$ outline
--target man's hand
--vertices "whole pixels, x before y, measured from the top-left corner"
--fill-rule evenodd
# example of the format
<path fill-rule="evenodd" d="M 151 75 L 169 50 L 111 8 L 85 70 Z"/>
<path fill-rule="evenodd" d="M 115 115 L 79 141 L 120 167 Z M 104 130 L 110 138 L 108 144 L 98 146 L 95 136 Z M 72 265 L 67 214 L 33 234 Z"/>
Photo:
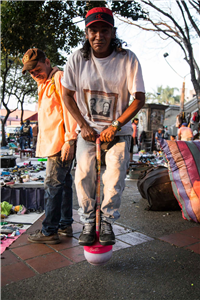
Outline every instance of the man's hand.
<path fill-rule="evenodd" d="M 71 146 L 67 143 L 66 143 L 62 146 L 61 151 L 61 159 L 62 161 L 67 160 L 73 160 L 73 159 L 75 155 L 75 143 L 72 145 Z"/>
<path fill-rule="evenodd" d="M 95 142 L 96 140 L 96 138 L 97 132 L 87 124 L 81 127 L 81 135 L 83 139 L 87 141 L 91 141 Z"/>
<path fill-rule="evenodd" d="M 112 126 L 110 126 L 104 130 L 100 133 L 100 140 L 103 142 L 109 142 L 113 141 L 114 138 L 117 132 L 117 128 Z"/>

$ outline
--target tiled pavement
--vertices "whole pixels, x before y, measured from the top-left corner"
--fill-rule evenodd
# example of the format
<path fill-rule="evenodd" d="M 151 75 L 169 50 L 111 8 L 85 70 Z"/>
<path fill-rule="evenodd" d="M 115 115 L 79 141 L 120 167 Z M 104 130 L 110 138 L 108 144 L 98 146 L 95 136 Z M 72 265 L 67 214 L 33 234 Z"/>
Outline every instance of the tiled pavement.
<path fill-rule="evenodd" d="M 62 241 L 60 244 L 53 245 L 37 244 L 33 244 L 27 241 L 27 237 L 29 233 L 41 228 L 41 225 L 44 215 L 37 221 L 24 233 L 2 254 L 1 261 L 1 276 L 2 286 L 28 278 L 70 265 L 80 262 L 85 260 L 83 248 L 78 243 L 78 237 L 82 229 L 82 226 L 79 222 L 79 217 L 76 210 L 74 210 L 74 216 L 73 230 L 74 234 L 73 238 L 61 237 Z M 184 231 L 161 237 L 159 239 L 179 247 L 182 247 L 200 254 L 200 227 L 194 227 Z M 113 247 L 113 251 L 115 251 L 154 240 L 152 238 L 138 232 L 133 232 L 128 229 L 118 225 L 114 225 L 113 227 L 116 237 L 116 243 Z"/>

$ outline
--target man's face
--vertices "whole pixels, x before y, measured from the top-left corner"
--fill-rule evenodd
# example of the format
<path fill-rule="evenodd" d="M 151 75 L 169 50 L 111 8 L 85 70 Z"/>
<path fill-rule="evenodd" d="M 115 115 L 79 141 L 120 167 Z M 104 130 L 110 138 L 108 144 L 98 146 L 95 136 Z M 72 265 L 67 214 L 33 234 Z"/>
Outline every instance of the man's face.
<path fill-rule="evenodd" d="M 113 32 L 112 27 L 104 22 L 95 22 L 94 24 L 90 25 L 87 29 L 86 34 L 86 38 L 88 39 L 91 46 L 93 50 L 94 54 L 97 58 L 103 58 L 109 56 L 111 53 L 111 46 L 110 48 L 111 39 L 115 37 L 114 33 Z"/>
<path fill-rule="evenodd" d="M 109 104 L 107 103 L 105 103 L 103 107 L 103 111 L 107 113 L 109 110 Z"/>
<path fill-rule="evenodd" d="M 30 72 L 32 78 L 39 84 L 45 83 L 48 77 L 50 68 L 50 64 L 49 60 L 46 59 L 45 63 L 43 63 L 39 61 L 38 62 L 35 68 L 29 71 L 29 74 Z"/>
<path fill-rule="evenodd" d="M 90 99 L 90 106 L 91 108 L 95 107 L 95 100 L 94 99 Z"/>

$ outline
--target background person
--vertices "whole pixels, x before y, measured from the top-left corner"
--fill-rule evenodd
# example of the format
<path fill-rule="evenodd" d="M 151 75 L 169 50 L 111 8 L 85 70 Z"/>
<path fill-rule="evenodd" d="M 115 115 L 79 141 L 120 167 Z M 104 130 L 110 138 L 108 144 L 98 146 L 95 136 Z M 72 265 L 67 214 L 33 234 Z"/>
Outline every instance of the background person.
<path fill-rule="evenodd" d="M 166 127 L 165 125 L 164 134 L 164 138 L 165 140 L 169 140 L 170 136 L 168 129 L 167 125 Z"/>
<path fill-rule="evenodd" d="M 23 75 L 28 70 L 31 76 L 38 84 L 38 112 L 39 130 L 36 153 L 37 157 L 48 157 L 46 168 L 46 176 L 44 184 L 45 190 L 45 218 L 42 224 L 42 230 L 38 230 L 34 233 L 29 235 L 28 240 L 34 243 L 40 243 L 55 244 L 60 243 L 58 232 L 63 235 L 72 236 L 72 225 L 73 220 L 72 215 L 72 177 L 70 173 L 75 150 L 75 143 L 77 136 L 75 129 L 77 124 L 71 115 L 67 110 L 63 102 L 62 93 L 61 77 L 63 76 L 63 72 L 56 67 L 52 68 L 50 61 L 40 49 L 35 48 L 27 50 L 22 60 L 24 66 L 22 71 Z"/>
<path fill-rule="evenodd" d="M 130 161 L 134 160 L 133 159 L 133 149 L 136 144 L 138 147 L 138 130 L 137 126 L 139 122 L 139 119 L 138 118 L 134 118 L 132 124 L 133 132 L 131 140 L 130 155 Z"/>
<path fill-rule="evenodd" d="M 28 148 L 31 148 L 31 140 L 33 136 L 32 131 L 32 129 L 30 125 L 30 120 L 26 120 L 25 125 L 23 122 L 21 127 L 20 130 L 20 147 L 23 151 L 25 149 L 26 145 L 27 142 Z"/>
<path fill-rule="evenodd" d="M 155 140 L 156 148 L 159 152 L 160 148 L 160 145 L 158 141 L 159 140 L 163 138 L 163 128 L 159 127 L 161 128 L 158 128 L 158 130 L 155 135 Z"/>
<path fill-rule="evenodd" d="M 187 127 L 188 124 L 187 123 L 183 123 L 181 127 L 178 130 L 178 140 L 185 141 L 189 141 L 193 140 L 193 132 L 191 128 Z"/>
<path fill-rule="evenodd" d="M 38 122 L 37 122 L 33 125 L 32 129 L 33 137 L 33 148 L 36 149 L 37 142 L 38 130 Z"/>
<path fill-rule="evenodd" d="M 95 226 L 96 208 L 95 194 L 96 188 L 96 147 L 95 143 L 97 134 L 100 134 L 100 138 L 102 142 L 110 142 L 115 141 L 112 146 L 106 153 L 105 162 L 107 166 L 102 178 L 104 189 L 103 200 L 101 204 L 101 215 L 100 236 L 99 240 L 102 245 L 113 245 L 115 242 L 115 236 L 112 229 L 112 223 L 120 217 L 119 210 L 121 200 L 121 196 L 125 186 L 126 171 L 128 167 L 130 155 L 130 146 L 132 131 L 131 120 L 143 106 L 145 102 L 145 93 L 143 79 L 140 64 L 136 56 L 132 51 L 123 49 L 121 41 L 116 38 L 116 31 L 112 11 L 107 8 L 98 7 L 92 9 L 87 13 L 85 21 L 86 29 L 86 40 L 82 48 L 73 53 L 66 64 L 62 81 L 64 87 L 63 94 L 65 104 L 67 108 L 76 120 L 78 124 L 79 135 L 77 141 L 77 149 L 76 156 L 77 164 L 75 176 L 75 184 L 80 208 L 79 211 L 80 219 L 84 224 L 82 233 L 79 237 L 79 245 L 91 245 L 95 242 L 96 230 Z M 104 99 L 116 103 L 117 107 L 113 104 L 113 114 L 115 117 L 111 123 L 110 118 L 105 118 L 98 121 L 88 118 L 86 101 L 84 99 L 86 90 L 91 95 L 104 95 Z M 134 96 L 135 99 L 129 107 L 130 94 Z M 77 102 L 73 99 L 76 91 L 76 96 Z M 118 136 L 118 141 L 114 140 L 115 136 Z"/>
<path fill-rule="evenodd" d="M 176 141 L 176 136 L 175 135 L 171 135 L 170 138 L 171 141 Z"/>

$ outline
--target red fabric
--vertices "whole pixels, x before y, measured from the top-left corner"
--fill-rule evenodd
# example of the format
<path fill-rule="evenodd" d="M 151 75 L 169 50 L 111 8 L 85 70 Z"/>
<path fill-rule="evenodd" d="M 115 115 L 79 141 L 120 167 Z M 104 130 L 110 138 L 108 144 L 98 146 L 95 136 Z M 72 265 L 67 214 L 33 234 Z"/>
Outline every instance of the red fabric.
<path fill-rule="evenodd" d="M 86 13 L 86 18 L 90 15 L 96 13 L 105 13 L 110 15 L 113 16 L 113 15 L 111 10 L 105 7 L 96 7 L 88 11 L 87 15 Z"/>

